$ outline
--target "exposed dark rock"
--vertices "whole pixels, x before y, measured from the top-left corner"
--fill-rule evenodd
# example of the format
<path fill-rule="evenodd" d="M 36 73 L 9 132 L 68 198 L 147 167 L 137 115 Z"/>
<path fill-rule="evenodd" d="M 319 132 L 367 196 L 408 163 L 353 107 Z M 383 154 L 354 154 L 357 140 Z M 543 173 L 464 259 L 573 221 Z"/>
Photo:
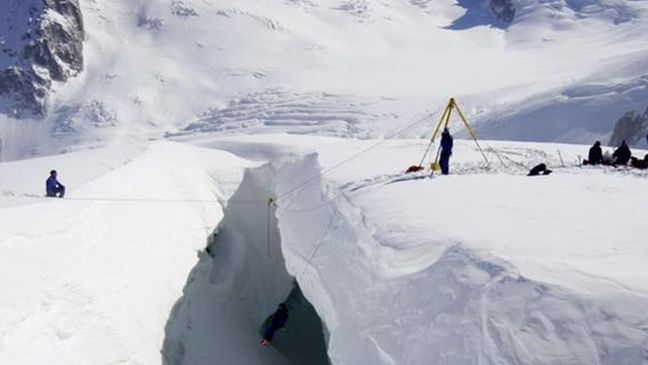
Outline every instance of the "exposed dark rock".
<path fill-rule="evenodd" d="M 489 6 L 491 11 L 495 17 L 507 23 L 511 23 L 513 21 L 516 11 L 516 9 L 511 0 L 489 0 Z"/>
<path fill-rule="evenodd" d="M 635 145 L 641 141 L 648 133 L 648 107 L 645 112 L 641 115 L 631 111 L 626 112 L 624 116 L 617 121 L 608 145 L 612 146 L 619 146 L 624 139 L 628 145 Z"/>
<path fill-rule="evenodd" d="M 457 5 L 467 10 L 464 15 L 454 21 L 447 29 L 460 30 L 469 29 L 478 26 L 489 26 L 504 29 L 508 27 L 513 22 L 516 12 L 516 8 L 512 0 L 457 0 Z"/>
<path fill-rule="evenodd" d="M 52 81 L 63 82 L 83 71 L 83 45 L 84 31 L 82 15 L 78 0 L 10 0 L 0 6 L 4 16 L 0 20 L 0 30 L 3 37 L 0 42 L 2 49 L 0 56 L 0 112 L 9 113 L 16 117 L 31 116 L 44 116 L 47 106 L 47 99 L 52 86 Z"/>
<path fill-rule="evenodd" d="M 158 31 L 162 29 L 164 24 L 163 25 L 163 20 L 159 18 L 147 16 L 143 14 L 140 14 L 137 21 L 137 25 L 139 28 L 150 29 L 148 30 Z"/>

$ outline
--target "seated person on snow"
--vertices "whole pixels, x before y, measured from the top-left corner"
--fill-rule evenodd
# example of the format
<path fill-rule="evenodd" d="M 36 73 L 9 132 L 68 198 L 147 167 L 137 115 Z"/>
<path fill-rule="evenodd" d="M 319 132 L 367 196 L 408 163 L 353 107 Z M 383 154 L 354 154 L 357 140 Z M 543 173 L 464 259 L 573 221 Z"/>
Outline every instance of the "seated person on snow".
<path fill-rule="evenodd" d="M 597 165 L 603 163 L 603 154 L 600 141 L 596 141 L 593 146 L 589 149 L 588 160 L 584 161 L 585 166 L 586 165 Z"/>
<path fill-rule="evenodd" d="M 55 170 L 50 171 L 50 177 L 46 181 L 46 197 L 58 197 L 63 198 L 65 194 L 65 187 L 57 179 L 57 171 Z"/>
<path fill-rule="evenodd" d="M 619 165 L 626 165 L 629 161 L 631 156 L 631 152 L 628 146 L 625 141 L 626 140 L 623 140 L 621 146 L 620 146 L 615 150 L 613 154 L 614 160 L 614 164 Z"/>

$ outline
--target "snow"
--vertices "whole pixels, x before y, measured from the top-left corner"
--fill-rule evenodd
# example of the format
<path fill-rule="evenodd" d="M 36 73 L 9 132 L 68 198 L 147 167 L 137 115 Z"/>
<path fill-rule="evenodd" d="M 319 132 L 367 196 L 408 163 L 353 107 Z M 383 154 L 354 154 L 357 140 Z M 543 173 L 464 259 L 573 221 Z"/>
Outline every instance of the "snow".
<path fill-rule="evenodd" d="M 383 2 L 374 0 L 350 1 L 199 1 L 119 0 L 108 3 L 81 0 L 87 33 L 84 44 L 85 72 L 63 85 L 57 84 L 47 119 L 32 124 L 27 133 L 38 136 L 28 141 L 11 132 L 24 122 L 3 116 L 0 137 L 3 141 L 2 160 L 26 158 L 35 147 L 40 154 L 56 153 L 72 145 L 104 145 L 127 137 L 145 140 L 209 121 L 212 128 L 247 133 L 260 130 L 375 138 L 402 122 L 440 107 L 450 96 L 455 96 L 485 137 L 496 139 L 590 143 L 591 138 L 606 139 L 616 120 L 628 110 L 645 110 L 647 1 L 511 1 L 518 11 L 511 25 L 483 23 L 484 4 L 452 0 Z M 300 105 L 302 113 L 286 112 L 279 104 L 288 99 L 290 105 Z M 251 101 L 232 118 L 232 109 L 247 99 Z M 452 24 L 462 17 L 463 29 L 452 29 Z M 416 129 L 409 136 L 423 136 L 427 131 Z M 0 9 L 13 15 L 11 3 Z M 0 56 L 0 65 L 11 61 Z M 587 96 L 575 93 L 589 89 Z"/>
<path fill-rule="evenodd" d="M 629 109 L 645 110 L 648 1 L 512 1 L 518 10 L 510 25 L 488 18 L 483 5 L 465 1 L 283 0 L 192 1 L 118 0 L 107 2 L 81 0 L 87 31 L 85 72 L 64 85 L 56 85 L 51 112 L 44 121 L 0 118 L 0 364 L 163 364 L 167 365 L 319 363 L 324 356 L 334 364 L 648 364 L 648 337 L 646 263 L 648 256 L 646 169 L 579 166 L 594 139 L 606 139 L 615 120 Z M 419 160 L 449 96 L 455 96 L 477 130 L 488 164 L 472 141 L 456 139 L 450 177 L 423 172 L 405 177 L 402 172 Z M 259 327 L 280 301 L 295 297 L 297 284 L 310 306 L 299 304 L 271 348 L 258 345 Z M 53 168 L 67 188 L 66 199 L 43 198 L 44 180 Z M 550 176 L 526 177 L 528 169 L 544 162 L 554 171 Z M 454 119 L 450 127 L 458 138 L 465 134 Z M 635 157 L 648 153 L 633 147 Z M 385 138 L 410 125 L 393 139 Z"/>
<path fill-rule="evenodd" d="M 22 193 L 30 194 L 21 205 L 11 206 L 16 197 L 2 196 L 0 247 L 2 262 L 0 270 L 2 297 L 0 301 L 0 362 L 8 364 L 42 363 L 44 359 L 53 364 L 118 363 L 149 364 L 158 362 L 163 340 L 165 323 L 175 299 L 179 296 L 187 273 L 195 261 L 196 252 L 203 248 L 205 238 L 223 214 L 218 200 L 240 180 L 241 168 L 250 165 L 226 153 L 202 150 L 172 143 L 151 144 L 145 151 L 93 151 L 1 165 L 4 186 L 6 176 L 32 181 L 34 172 L 48 173 L 44 166 L 60 166 L 60 178 L 68 187 L 69 199 L 34 199 L 31 194 L 41 193 L 42 185 L 31 191 L 31 183 L 25 184 Z M 24 176 L 10 174 L 27 170 Z M 184 202 L 183 198 L 206 200 Z M 177 200 L 163 202 L 155 199 Z"/>
<path fill-rule="evenodd" d="M 473 142 L 457 140 L 451 175 L 402 180 L 400 172 L 418 160 L 426 144 L 419 140 L 389 140 L 363 155 L 357 154 L 380 141 L 278 134 L 233 136 L 210 135 L 178 137 L 178 141 L 152 141 L 144 148 L 117 146 L 0 164 L 3 178 L 0 241 L 2 269 L 3 284 L 0 358 L 3 363 L 28 364 L 47 358 L 53 363 L 128 363 L 205 364 L 217 359 L 236 364 L 292 363 L 285 350 L 258 346 L 258 326 L 291 291 L 295 279 L 325 327 L 328 358 L 335 364 L 379 363 L 424 363 L 431 359 L 459 364 L 486 362 L 514 364 L 643 364 L 648 340 L 646 317 L 636 310 L 647 305 L 645 212 L 635 207 L 646 198 L 645 173 L 625 168 L 576 167 L 577 155 L 586 152 L 587 146 L 482 141 L 492 162 L 488 170 Z M 69 199 L 39 199 L 43 175 L 51 166 L 58 168 L 69 193 Z M 525 177 L 526 166 L 545 161 L 555 172 L 549 176 Z M 281 346 L 300 347 L 290 333 L 304 333 L 296 319 L 279 335 L 291 340 Z M 273 162 L 243 173 L 244 168 L 259 166 L 264 156 Z"/>

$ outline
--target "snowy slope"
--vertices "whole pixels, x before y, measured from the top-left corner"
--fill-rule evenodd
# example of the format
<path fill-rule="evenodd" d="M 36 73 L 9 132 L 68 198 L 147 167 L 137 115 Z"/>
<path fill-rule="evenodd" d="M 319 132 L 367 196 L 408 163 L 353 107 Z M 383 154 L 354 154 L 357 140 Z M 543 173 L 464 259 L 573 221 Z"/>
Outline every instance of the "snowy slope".
<path fill-rule="evenodd" d="M 267 129 L 342 136 L 375 136 L 410 118 L 438 108 L 450 96 L 458 96 L 470 116 L 489 138 L 582 141 L 608 134 L 615 120 L 629 109 L 645 109 L 646 71 L 646 1 L 510 1 L 517 10 L 513 22 L 502 27 L 481 18 L 491 16 L 481 2 L 429 1 L 262 1 L 119 0 L 110 2 L 81 1 L 86 26 L 85 73 L 63 85 L 51 101 L 52 109 L 45 121 L 32 124 L 27 131 L 15 132 L 18 121 L 4 117 L 1 130 L 5 160 L 25 156 L 17 151 L 41 147 L 40 153 L 57 152 L 68 145 L 118 139 L 126 135 L 145 138 L 200 125 L 199 130 L 232 130 L 245 133 Z M 39 135 L 30 141 L 19 137 L 26 133 Z M 284 103 L 294 109 L 286 114 L 280 106 Z M 425 133 L 420 129 L 411 133 L 412 137 Z"/>
<path fill-rule="evenodd" d="M 75 153 L 49 158 L 1 164 L 0 231 L 0 287 L 3 294 L 0 300 L 0 364 L 36 364 L 46 362 L 53 364 L 158 364 L 163 341 L 165 323 L 175 300 L 180 294 L 185 278 L 205 240 L 222 215 L 218 201 L 235 188 L 244 167 L 250 164 L 227 153 L 203 150 L 170 143 L 156 143 L 141 151 L 126 148 Z M 51 167 L 59 167 L 61 181 L 67 185 L 69 197 L 64 200 L 35 198 L 42 195 L 43 178 L 33 176 L 34 171 L 46 174 Z"/>
<path fill-rule="evenodd" d="M 355 159 L 350 158 L 381 141 L 269 134 L 260 136 L 211 136 L 179 138 L 186 143 L 152 142 L 146 147 L 114 147 L 1 164 L 0 232 L 1 282 L 0 358 L 4 364 L 34 364 L 48 358 L 52 364 L 120 363 L 209 364 L 215 363 L 262 364 L 302 363 L 303 356 L 327 356 L 333 364 L 476 363 L 523 364 L 644 364 L 648 338 L 646 317 L 641 310 L 648 302 L 644 263 L 646 259 L 645 211 L 635 208 L 645 197 L 645 173 L 638 170 L 575 167 L 578 155 L 588 147 L 482 141 L 492 164 L 487 169 L 472 141 L 457 141 L 452 176 L 401 180 L 400 171 L 418 160 L 426 144 L 419 140 L 387 141 Z M 257 342 L 260 324 L 292 290 L 296 280 L 313 309 L 309 315 L 300 303 L 286 331 L 279 334 L 274 348 L 263 348 Z M 43 177 L 34 175 L 57 166 L 70 192 L 66 200 L 39 198 Z M 548 177 L 525 178 L 526 168 L 544 160 L 556 171 Z M 307 344 L 321 343 L 327 354 L 294 352 Z M 324 328 L 305 324 L 305 315 L 318 316 Z M 273 163 L 242 173 L 244 169 L 270 159 Z"/>
<path fill-rule="evenodd" d="M 166 364 L 205 364 L 224 353 L 228 363 L 259 363 L 253 338 L 262 321 L 289 292 L 292 275 L 321 318 L 326 329 L 329 359 L 336 364 L 498 363 L 503 364 L 644 364 L 648 337 L 646 317 L 640 310 L 648 302 L 648 288 L 645 284 L 645 211 L 631 211 L 636 201 L 645 198 L 645 174 L 623 169 L 585 169 L 573 166 L 581 146 L 486 143 L 503 156 L 504 165 L 496 162 L 486 171 L 472 143 L 458 142 L 456 176 L 401 181 L 392 177 L 425 147 L 414 143 L 394 142 L 331 172 L 327 177 L 338 182 L 334 186 L 320 179 L 316 157 L 278 157 L 294 151 L 318 150 L 325 167 L 331 167 L 372 143 L 279 135 L 264 137 L 205 138 L 197 144 L 217 146 L 252 157 L 261 153 L 276 159 L 274 164 L 248 173 L 228 207 L 210 256 L 204 255 L 191 276 L 168 336 Z M 545 160 L 557 172 L 547 177 L 527 178 L 523 166 Z M 290 332 L 301 330 L 299 322 L 292 322 L 283 336 L 291 339 L 289 346 L 300 347 Z M 266 223 L 264 198 L 269 195 L 278 199 Z M 264 363 L 275 363 L 275 351 L 269 350 Z M 280 234 L 266 235 L 266 228 L 276 224 Z M 557 149 L 569 165 L 562 169 Z M 236 298 L 236 302 L 223 301 L 223 297 Z M 284 261 L 288 276 L 281 268 Z"/>
<path fill-rule="evenodd" d="M 447 97 L 456 96 L 481 137 L 533 141 L 588 142 L 608 136 L 615 120 L 629 109 L 646 109 L 648 0 L 504 0 L 500 1 L 408 0 L 222 0 L 80 0 L 85 21 L 84 72 L 56 88 L 45 120 L 19 120 L 0 115 L 0 344 L 1 364 L 163 364 L 167 365 L 323 363 L 348 364 L 648 364 L 646 258 L 646 172 L 622 168 L 577 168 L 589 145 L 483 141 L 488 167 L 472 142 L 457 140 L 450 177 L 403 179 L 401 172 L 418 161 Z M 270 349 L 257 345 L 259 327 L 279 302 L 289 297 L 294 317 Z M 44 178 L 55 167 L 69 190 L 65 200 L 42 198 Z M 525 178 L 528 168 L 545 161 L 555 172 L 547 177 Z M 380 139 L 411 124 L 395 141 Z"/>

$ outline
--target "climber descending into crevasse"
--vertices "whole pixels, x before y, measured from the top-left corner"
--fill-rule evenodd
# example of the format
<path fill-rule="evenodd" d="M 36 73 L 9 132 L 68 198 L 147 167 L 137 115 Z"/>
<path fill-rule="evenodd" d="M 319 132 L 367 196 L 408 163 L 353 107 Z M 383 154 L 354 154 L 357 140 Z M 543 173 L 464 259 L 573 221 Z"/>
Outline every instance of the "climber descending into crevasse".
<path fill-rule="evenodd" d="M 268 346 L 270 345 L 276 331 L 283 328 L 288 319 L 288 306 L 284 303 L 280 303 L 277 309 L 274 314 L 269 317 L 265 322 L 263 328 L 264 335 L 259 342 L 261 344 L 264 346 Z"/>

